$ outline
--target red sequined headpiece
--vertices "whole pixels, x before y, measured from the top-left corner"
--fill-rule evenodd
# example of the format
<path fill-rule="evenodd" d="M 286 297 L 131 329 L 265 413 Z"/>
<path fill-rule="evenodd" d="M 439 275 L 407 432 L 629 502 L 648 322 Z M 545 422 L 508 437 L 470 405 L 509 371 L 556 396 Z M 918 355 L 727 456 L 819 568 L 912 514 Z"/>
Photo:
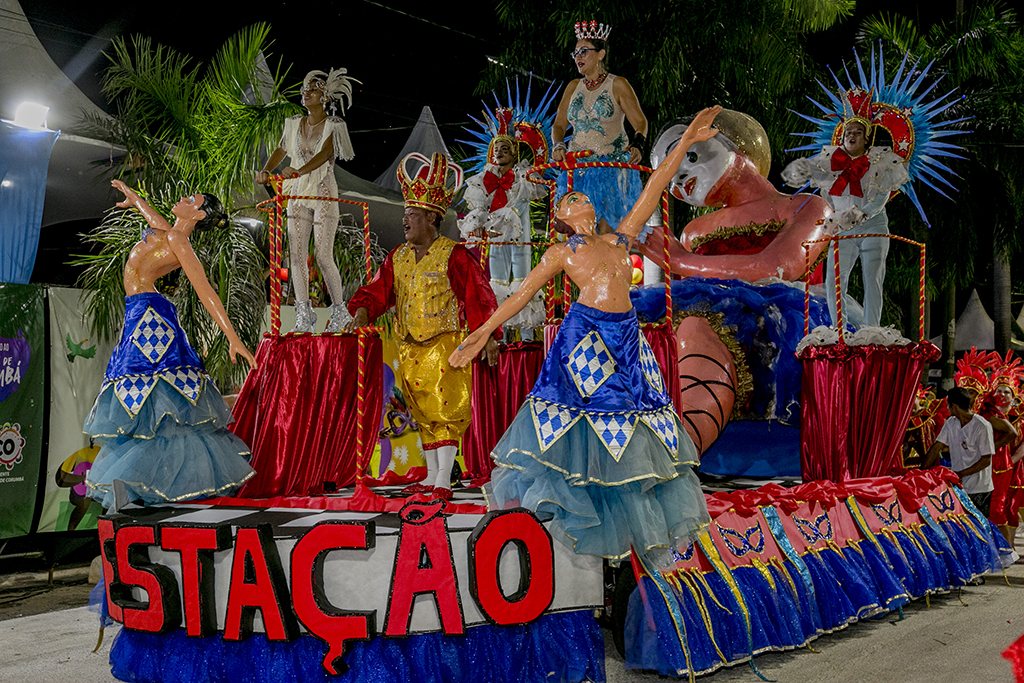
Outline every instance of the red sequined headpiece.
<path fill-rule="evenodd" d="M 956 386 L 967 389 L 975 390 L 980 395 L 984 395 L 989 390 L 989 379 L 986 371 L 993 367 L 992 359 L 987 354 L 980 352 L 973 346 L 956 364 L 957 372 L 953 375 Z"/>

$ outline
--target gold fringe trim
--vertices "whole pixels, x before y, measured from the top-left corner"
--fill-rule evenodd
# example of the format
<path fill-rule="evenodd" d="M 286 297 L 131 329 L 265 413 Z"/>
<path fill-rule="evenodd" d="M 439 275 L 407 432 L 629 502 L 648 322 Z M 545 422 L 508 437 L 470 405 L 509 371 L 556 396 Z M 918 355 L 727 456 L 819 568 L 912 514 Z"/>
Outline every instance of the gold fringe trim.
<path fill-rule="evenodd" d="M 737 376 L 736 396 L 734 406 L 739 407 L 744 405 L 752 392 L 754 387 L 753 377 L 746 360 L 746 355 L 742 347 L 735 338 L 736 327 L 725 325 L 725 315 L 707 310 L 692 309 L 685 311 L 676 311 L 673 328 L 677 328 L 680 323 L 684 318 L 692 316 L 700 317 L 705 319 L 727 349 L 732 357 Z"/>
<path fill-rule="evenodd" d="M 770 219 L 765 223 L 752 222 L 746 225 L 721 227 L 710 233 L 696 237 L 691 242 L 691 251 L 695 252 L 699 247 L 712 242 L 730 239 L 736 237 L 754 235 L 759 237 L 770 234 L 777 235 L 785 226 L 787 222 L 774 219 Z"/>

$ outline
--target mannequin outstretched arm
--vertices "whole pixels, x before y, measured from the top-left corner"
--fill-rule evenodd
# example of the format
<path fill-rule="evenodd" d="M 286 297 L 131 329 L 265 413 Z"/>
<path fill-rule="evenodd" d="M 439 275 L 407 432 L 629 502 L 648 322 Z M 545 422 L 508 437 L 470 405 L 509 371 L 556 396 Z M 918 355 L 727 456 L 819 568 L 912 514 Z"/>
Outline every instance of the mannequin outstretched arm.
<path fill-rule="evenodd" d="M 616 231 L 624 234 L 632 240 L 639 234 L 660 200 L 662 193 L 674 175 L 686 152 L 692 144 L 710 139 L 716 135 L 719 131 L 709 128 L 715 117 L 722 110 L 722 106 L 714 106 L 703 110 L 696 116 L 682 136 L 678 144 L 653 173 L 647 183 L 640 197 Z"/>

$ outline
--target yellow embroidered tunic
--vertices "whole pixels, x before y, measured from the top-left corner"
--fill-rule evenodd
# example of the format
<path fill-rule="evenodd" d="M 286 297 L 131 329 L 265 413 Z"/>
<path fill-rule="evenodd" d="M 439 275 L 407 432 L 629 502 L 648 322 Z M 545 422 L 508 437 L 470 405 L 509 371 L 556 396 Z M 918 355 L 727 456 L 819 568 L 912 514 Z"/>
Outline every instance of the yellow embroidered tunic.
<path fill-rule="evenodd" d="M 402 244 L 391 253 L 372 282 L 358 290 L 349 303 L 350 312 L 366 306 L 372 320 L 394 305 L 395 309 L 394 335 L 399 344 L 399 370 L 402 390 L 413 416 L 419 424 L 424 448 L 456 443 L 470 423 L 471 366 L 454 370 L 447 362 L 465 334 L 460 308 L 464 308 L 472 329 L 485 321 L 496 308 L 494 296 L 479 264 L 462 246 L 445 237 L 439 237 L 417 264 L 414 248 Z"/>

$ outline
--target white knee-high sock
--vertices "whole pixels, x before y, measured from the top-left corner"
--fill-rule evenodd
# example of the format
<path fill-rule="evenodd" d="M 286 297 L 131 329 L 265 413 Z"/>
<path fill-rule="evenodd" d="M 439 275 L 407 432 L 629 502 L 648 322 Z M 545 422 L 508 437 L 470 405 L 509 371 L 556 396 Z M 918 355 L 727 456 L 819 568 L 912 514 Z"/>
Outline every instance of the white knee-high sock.
<path fill-rule="evenodd" d="M 457 446 L 451 445 L 437 447 L 437 457 L 438 469 L 436 479 L 433 485 L 437 488 L 451 489 L 451 473 L 457 454 Z"/>
<path fill-rule="evenodd" d="M 438 449 L 431 449 L 423 451 L 427 467 L 427 476 L 422 480 L 425 485 L 432 486 L 434 485 L 434 481 L 438 478 Z"/>

